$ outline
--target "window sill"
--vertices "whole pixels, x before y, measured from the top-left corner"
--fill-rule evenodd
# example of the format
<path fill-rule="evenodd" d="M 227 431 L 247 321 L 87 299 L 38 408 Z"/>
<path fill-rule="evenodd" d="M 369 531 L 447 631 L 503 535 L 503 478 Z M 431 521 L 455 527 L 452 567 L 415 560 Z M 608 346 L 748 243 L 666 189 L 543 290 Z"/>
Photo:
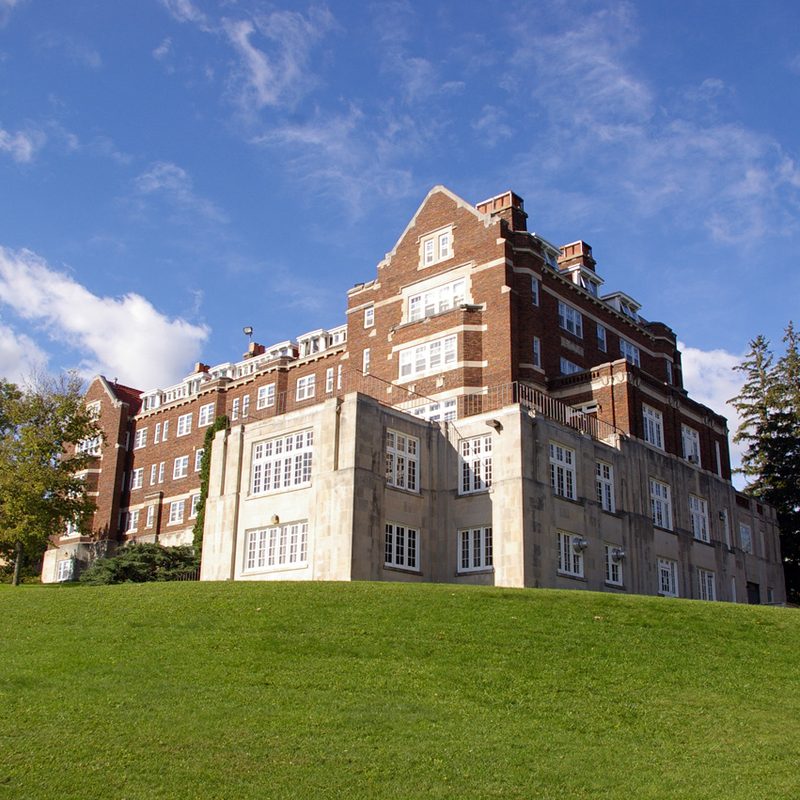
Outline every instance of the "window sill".
<path fill-rule="evenodd" d="M 386 488 L 391 490 L 398 491 L 404 494 L 409 495 L 416 497 L 421 497 L 421 490 L 414 490 L 403 487 L 396 486 L 390 483 L 386 483 Z"/>
<path fill-rule="evenodd" d="M 408 567 L 403 567 L 384 563 L 383 568 L 385 571 L 398 572 L 409 574 L 422 575 L 421 569 Z"/>
<path fill-rule="evenodd" d="M 626 591 L 626 588 L 624 584 L 612 583 L 614 582 L 605 581 L 604 584 L 606 587 L 623 591 Z"/>
<path fill-rule="evenodd" d="M 672 528 L 667 528 L 653 523 L 653 525 L 654 529 L 677 535 L 676 534 L 676 531 Z"/>
<path fill-rule="evenodd" d="M 488 488 L 471 491 L 465 492 L 458 491 L 457 498 L 461 498 L 470 497 L 478 495 L 487 495 L 491 493 L 492 487 L 486 487 Z"/>
<path fill-rule="evenodd" d="M 472 575 L 476 575 L 493 574 L 495 570 L 493 566 L 485 567 L 469 569 L 460 569 L 455 572 L 456 577 L 462 577 Z"/>
<path fill-rule="evenodd" d="M 258 499 L 277 495 L 311 488 L 312 482 L 310 481 L 301 485 L 272 489 L 256 493 L 249 493 L 245 499 L 249 501 L 250 500 Z"/>
<path fill-rule="evenodd" d="M 582 575 L 577 575 L 565 572 L 558 570 L 557 573 L 559 577 L 569 578 L 570 579 L 580 581 L 586 583 L 588 578 Z"/>
<path fill-rule="evenodd" d="M 273 565 L 262 567 L 256 567 L 242 570 L 241 574 L 243 577 L 261 574 L 270 574 L 280 572 L 295 571 L 305 569 L 309 566 L 307 561 L 292 564 L 282 565 Z"/>

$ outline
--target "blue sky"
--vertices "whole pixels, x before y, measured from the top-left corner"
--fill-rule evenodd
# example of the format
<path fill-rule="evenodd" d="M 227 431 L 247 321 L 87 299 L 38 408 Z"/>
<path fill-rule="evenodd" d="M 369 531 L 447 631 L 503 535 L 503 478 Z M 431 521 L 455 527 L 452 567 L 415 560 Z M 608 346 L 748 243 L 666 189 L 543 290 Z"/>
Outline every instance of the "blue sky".
<path fill-rule="evenodd" d="M 737 388 L 729 369 L 759 332 L 778 343 L 787 320 L 799 321 L 800 179 L 800 4 L 794 1 L 726 2 L 496 2 L 275 4 L 248 0 L 162 0 L 112 1 L 0 0 L 0 374 L 17 380 L 34 366 L 102 373 L 143 389 L 178 381 L 198 359 L 213 363 L 238 359 L 246 346 L 242 325 L 253 325 L 257 341 L 268 344 L 344 322 L 345 289 L 369 279 L 431 186 L 441 183 L 474 203 L 510 188 L 525 198 L 530 227 L 558 245 L 581 238 L 592 244 L 607 291 L 621 289 L 641 302 L 644 317 L 670 323 L 685 345 L 686 378 L 698 398 L 717 406 Z"/>

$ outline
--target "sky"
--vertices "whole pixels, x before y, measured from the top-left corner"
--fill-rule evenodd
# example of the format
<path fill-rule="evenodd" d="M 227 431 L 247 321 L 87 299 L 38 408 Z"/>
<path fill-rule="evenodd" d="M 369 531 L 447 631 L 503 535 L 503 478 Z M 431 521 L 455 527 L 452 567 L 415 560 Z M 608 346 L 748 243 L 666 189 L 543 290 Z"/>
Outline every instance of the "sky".
<path fill-rule="evenodd" d="M 188 374 L 198 359 L 210 364 L 239 360 L 248 342 L 241 329 L 251 324 L 255 340 L 268 345 L 345 322 L 345 292 L 353 284 L 370 279 L 431 187 L 441 183 L 473 204 L 509 189 L 524 197 L 529 227 L 556 245 L 582 239 L 591 244 L 606 291 L 623 290 L 641 303 L 643 317 L 668 323 L 682 342 L 686 384 L 693 396 L 737 422 L 724 401 L 738 392 L 736 365 L 757 333 L 777 347 L 788 320 L 800 321 L 800 74 L 800 4 L 793 0 L 650 0 L 646 2 L 541 1 L 268 3 L 257 0 L 0 0 L 0 376 L 20 381 L 33 370 L 77 369 L 87 378 L 99 372 L 140 389 L 168 386 Z"/>

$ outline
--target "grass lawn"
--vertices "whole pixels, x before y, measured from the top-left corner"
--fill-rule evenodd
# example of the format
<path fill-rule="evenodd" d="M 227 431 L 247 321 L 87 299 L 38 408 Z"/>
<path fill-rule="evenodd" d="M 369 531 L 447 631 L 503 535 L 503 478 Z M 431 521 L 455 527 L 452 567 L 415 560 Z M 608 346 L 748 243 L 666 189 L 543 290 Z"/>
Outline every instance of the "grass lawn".
<path fill-rule="evenodd" d="M 0 587 L 0 800 L 211 798 L 467 798 L 785 799 L 800 798 L 800 614 L 795 610 L 590 593 L 406 584 L 170 583 L 108 587 Z"/>

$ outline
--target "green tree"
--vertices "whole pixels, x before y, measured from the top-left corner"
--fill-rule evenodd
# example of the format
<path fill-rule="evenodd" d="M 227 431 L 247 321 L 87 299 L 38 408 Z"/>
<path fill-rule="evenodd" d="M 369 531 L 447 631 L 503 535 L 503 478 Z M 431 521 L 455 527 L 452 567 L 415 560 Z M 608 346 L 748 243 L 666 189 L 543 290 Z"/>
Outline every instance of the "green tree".
<path fill-rule="evenodd" d="M 82 527 L 94 507 L 79 473 L 89 466 L 94 457 L 76 445 L 101 435 L 96 422 L 86 407 L 79 378 L 71 373 L 56 379 L 38 377 L 24 390 L 0 378 L 0 556 L 14 565 L 12 584 L 18 584 L 24 560 L 40 558 L 50 537 L 63 531 L 67 521 Z"/>

